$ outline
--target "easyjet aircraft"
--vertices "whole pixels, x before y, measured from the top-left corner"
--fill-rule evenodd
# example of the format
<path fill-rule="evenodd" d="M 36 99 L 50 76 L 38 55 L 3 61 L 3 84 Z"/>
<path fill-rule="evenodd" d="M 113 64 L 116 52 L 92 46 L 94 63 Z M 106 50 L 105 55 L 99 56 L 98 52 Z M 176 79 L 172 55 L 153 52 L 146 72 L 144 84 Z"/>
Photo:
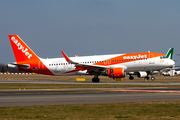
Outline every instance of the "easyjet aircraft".
<path fill-rule="evenodd" d="M 13 50 L 16 61 L 17 62 L 10 63 L 9 62 L 8 67 L 15 68 L 25 71 L 43 74 L 52 75 L 95 75 L 91 82 L 99 82 L 99 80 L 98 76 L 100 75 L 104 75 L 114 79 L 117 78 L 121 78 L 125 77 L 126 73 L 133 72 L 139 77 L 144 77 L 145 79 L 149 79 L 148 75 L 151 75 L 152 71 L 156 70 L 160 70 L 164 68 L 172 67 L 174 65 L 174 61 L 170 59 L 165 57 L 165 55 L 158 53 L 151 52 L 137 53 L 116 54 L 106 55 L 83 56 L 69 57 L 62 51 L 61 51 L 64 58 L 60 58 L 44 59 L 37 56 L 21 39 L 18 35 L 9 35 L 9 39 Z M 134 78 L 132 77 L 134 76 L 130 75 L 130 79 Z M 153 75 L 150 79 L 154 79 Z"/>

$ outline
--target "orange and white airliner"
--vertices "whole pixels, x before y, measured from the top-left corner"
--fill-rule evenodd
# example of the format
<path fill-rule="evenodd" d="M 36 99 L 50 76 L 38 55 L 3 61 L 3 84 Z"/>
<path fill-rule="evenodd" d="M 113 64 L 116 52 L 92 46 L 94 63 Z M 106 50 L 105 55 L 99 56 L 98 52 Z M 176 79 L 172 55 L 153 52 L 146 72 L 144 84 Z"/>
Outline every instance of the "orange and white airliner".
<path fill-rule="evenodd" d="M 171 67 L 175 64 L 173 60 L 165 57 L 165 55 L 158 53 L 151 52 L 137 53 L 116 54 L 106 55 L 83 56 L 69 57 L 62 51 L 61 51 L 64 58 L 60 58 L 44 59 L 37 56 L 21 39 L 18 35 L 9 35 L 9 39 L 13 50 L 16 61 L 17 62 L 10 63 L 9 62 L 8 67 L 15 68 L 25 71 L 43 74 L 52 75 L 95 75 L 91 82 L 99 82 L 99 80 L 98 76 L 100 75 L 104 75 L 114 79 L 117 78 L 122 78 L 126 76 L 126 73 L 134 73 L 139 77 L 143 77 L 144 78 L 149 79 L 148 75 L 151 75 L 154 70 L 160 70 L 166 68 Z M 134 79 L 134 77 L 130 74 L 129 80 L 130 79 Z M 155 79 L 152 75 L 151 80 L 152 79 Z"/>

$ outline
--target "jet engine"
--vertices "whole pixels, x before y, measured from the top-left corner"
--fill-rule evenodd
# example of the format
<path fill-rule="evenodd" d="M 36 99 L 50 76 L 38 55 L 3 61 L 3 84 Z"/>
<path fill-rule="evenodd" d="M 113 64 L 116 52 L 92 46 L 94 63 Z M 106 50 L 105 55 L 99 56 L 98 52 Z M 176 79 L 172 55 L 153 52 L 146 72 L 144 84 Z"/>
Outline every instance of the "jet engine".
<path fill-rule="evenodd" d="M 121 78 L 125 77 L 124 69 L 122 68 L 110 68 L 112 69 L 107 69 L 107 71 L 108 77 L 113 78 Z"/>
<path fill-rule="evenodd" d="M 137 77 L 142 78 L 147 76 L 148 75 L 147 72 L 138 72 L 137 75 Z"/>
<path fill-rule="evenodd" d="M 180 71 L 175 71 L 175 75 L 180 75 Z"/>

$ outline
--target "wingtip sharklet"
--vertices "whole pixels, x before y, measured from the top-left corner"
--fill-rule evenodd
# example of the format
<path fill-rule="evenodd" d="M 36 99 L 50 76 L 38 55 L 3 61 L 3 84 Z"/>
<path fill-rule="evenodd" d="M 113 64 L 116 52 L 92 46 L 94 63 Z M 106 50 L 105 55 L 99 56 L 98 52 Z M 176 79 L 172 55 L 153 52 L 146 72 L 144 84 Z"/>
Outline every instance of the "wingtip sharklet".
<path fill-rule="evenodd" d="M 67 62 L 70 62 L 71 61 L 66 54 L 62 51 L 61 52 Z"/>

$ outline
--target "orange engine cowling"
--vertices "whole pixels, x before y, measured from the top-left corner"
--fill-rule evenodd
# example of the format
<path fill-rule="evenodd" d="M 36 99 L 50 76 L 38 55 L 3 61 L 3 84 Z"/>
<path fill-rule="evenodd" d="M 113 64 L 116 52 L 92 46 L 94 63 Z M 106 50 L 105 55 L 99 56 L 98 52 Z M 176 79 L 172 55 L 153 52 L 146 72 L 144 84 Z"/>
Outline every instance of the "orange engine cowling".
<path fill-rule="evenodd" d="M 107 71 L 108 77 L 113 78 L 121 78 L 125 77 L 124 69 L 122 68 L 113 68 L 111 69 L 107 69 Z"/>

